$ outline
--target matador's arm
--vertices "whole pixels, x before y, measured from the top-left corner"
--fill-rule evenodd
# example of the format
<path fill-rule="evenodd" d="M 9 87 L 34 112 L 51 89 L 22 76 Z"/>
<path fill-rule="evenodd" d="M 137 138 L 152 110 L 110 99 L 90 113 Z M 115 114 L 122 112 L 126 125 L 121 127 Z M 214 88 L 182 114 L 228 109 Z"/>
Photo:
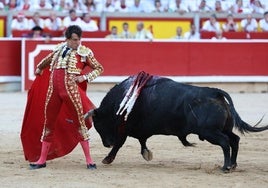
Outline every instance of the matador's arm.
<path fill-rule="evenodd" d="M 100 75 L 103 71 L 104 70 L 102 65 L 98 62 L 94 56 L 89 55 L 88 57 L 87 55 L 87 60 L 89 63 L 89 65 L 93 70 L 86 75 L 87 81 L 90 82 Z"/>
<path fill-rule="evenodd" d="M 44 58 L 42 59 L 40 63 L 38 63 L 35 73 L 36 74 L 41 74 L 43 70 L 49 66 L 50 66 L 52 59 L 53 56 L 55 52 L 52 52 Z"/>
<path fill-rule="evenodd" d="M 59 43 L 54 50 L 43 59 L 41 61 L 37 66 L 35 73 L 36 74 L 41 74 L 44 69 L 51 65 L 52 59 L 55 53 L 59 51 L 62 47 L 63 45 L 64 47 L 65 43 Z"/>
<path fill-rule="evenodd" d="M 101 74 L 104 70 L 103 66 L 100 64 L 94 56 L 93 52 L 88 48 L 84 46 L 80 46 L 78 50 L 78 53 L 86 58 L 86 62 L 88 66 L 92 68 L 92 71 L 85 75 L 84 75 L 86 80 L 89 82 L 93 81 L 93 80 Z"/>

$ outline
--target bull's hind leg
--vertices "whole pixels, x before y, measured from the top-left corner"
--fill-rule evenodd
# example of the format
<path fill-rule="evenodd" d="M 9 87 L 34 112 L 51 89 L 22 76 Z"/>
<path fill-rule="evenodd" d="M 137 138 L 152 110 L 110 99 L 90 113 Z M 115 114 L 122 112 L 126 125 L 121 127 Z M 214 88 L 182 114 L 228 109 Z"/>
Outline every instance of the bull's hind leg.
<path fill-rule="evenodd" d="M 194 146 L 197 144 L 193 143 L 188 142 L 187 138 L 186 140 L 186 136 L 178 136 L 179 140 L 181 141 L 183 145 L 187 147 L 188 146 Z"/>
<path fill-rule="evenodd" d="M 239 145 L 240 137 L 235 134 L 232 132 L 226 132 L 226 134 L 229 138 L 229 140 L 231 148 L 231 168 L 234 169 L 237 167 L 237 153 L 238 155 Z"/>
<path fill-rule="evenodd" d="M 139 139 L 139 141 L 141 145 L 141 154 L 146 161 L 151 161 L 153 158 L 153 153 L 147 148 L 146 143 L 147 139 Z"/>
<path fill-rule="evenodd" d="M 222 149 L 224 154 L 224 164 L 222 168 L 223 171 L 228 173 L 231 168 L 230 150 L 229 137 L 221 132 L 217 132 L 211 131 L 206 130 L 204 134 L 202 134 L 202 137 L 212 144 L 221 146 Z"/>

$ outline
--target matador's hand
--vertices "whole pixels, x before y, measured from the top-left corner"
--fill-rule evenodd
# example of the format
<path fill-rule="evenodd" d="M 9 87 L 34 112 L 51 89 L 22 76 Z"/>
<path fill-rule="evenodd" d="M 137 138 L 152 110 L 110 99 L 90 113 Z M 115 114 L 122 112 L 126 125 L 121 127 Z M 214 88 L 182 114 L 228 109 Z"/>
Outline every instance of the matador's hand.
<path fill-rule="evenodd" d="M 79 75 L 81 76 L 77 76 L 75 79 L 76 82 L 80 83 L 84 81 L 86 81 L 86 77 L 83 75 Z"/>
<path fill-rule="evenodd" d="M 38 68 L 36 68 L 35 73 L 35 75 L 41 75 L 42 74 L 42 70 L 41 70 Z"/>

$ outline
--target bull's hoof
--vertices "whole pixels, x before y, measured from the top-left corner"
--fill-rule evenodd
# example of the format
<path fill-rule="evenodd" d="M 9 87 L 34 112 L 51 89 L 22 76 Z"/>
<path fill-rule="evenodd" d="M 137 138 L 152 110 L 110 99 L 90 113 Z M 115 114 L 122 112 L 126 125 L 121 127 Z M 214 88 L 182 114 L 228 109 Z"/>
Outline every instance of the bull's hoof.
<path fill-rule="evenodd" d="M 143 158 L 147 161 L 151 161 L 153 158 L 153 154 L 150 150 L 146 149 L 144 149 L 142 153 Z"/>
<path fill-rule="evenodd" d="M 106 156 L 108 157 L 105 157 L 102 161 L 103 164 L 111 164 L 113 162 L 114 158 L 112 157 Z"/>
<path fill-rule="evenodd" d="M 237 163 L 233 164 L 231 166 L 232 171 L 233 170 L 235 170 L 237 166 Z"/>
<path fill-rule="evenodd" d="M 225 173 L 230 173 L 231 167 L 222 167 L 222 169 L 221 170 Z"/>
<path fill-rule="evenodd" d="M 189 147 L 196 147 L 197 144 L 195 143 L 189 143 L 189 142 L 184 146 Z"/>

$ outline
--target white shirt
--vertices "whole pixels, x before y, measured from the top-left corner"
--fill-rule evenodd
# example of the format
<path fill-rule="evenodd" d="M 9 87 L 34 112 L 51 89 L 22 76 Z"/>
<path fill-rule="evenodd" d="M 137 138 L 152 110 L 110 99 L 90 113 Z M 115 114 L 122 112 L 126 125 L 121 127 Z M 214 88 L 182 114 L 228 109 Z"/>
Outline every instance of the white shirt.
<path fill-rule="evenodd" d="M 80 17 L 78 17 L 74 20 L 70 20 L 72 19 L 68 16 L 63 19 L 63 23 L 64 27 L 67 27 L 71 25 L 76 25 L 81 26 L 81 23 L 82 21 Z"/>
<path fill-rule="evenodd" d="M 148 39 L 152 40 L 153 38 L 153 37 L 152 33 L 144 29 L 140 31 L 137 31 L 135 35 L 135 39 Z"/>
<path fill-rule="evenodd" d="M 18 21 L 16 17 L 15 19 L 12 20 L 11 27 L 12 30 L 27 30 L 29 29 L 28 24 L 28 20 L 27 18 L 23 18 L 23 21 L 21 22 Z"/>
<path fill-rule="evenodd" d="M 44 28 L 44 19 L 40 18 L 39 19 L 39 23 L 38 24 L 34 24 L 36 23 L 32 20 L 34 19 L 30 19 L 28 23 L 28 26 L 30 30 L 37 25 L 41 27 L 42 28 Z"/>
<path fill-rule="evenodd" d="M 177 6 L 175 0 L 172 0 L 169 5 L 169 11 L 171 12 L 175 12 L 179 10 L 183 10 L 187 12 L 189 12 L 187 5 L 181 1 L 179 8 Z"/>
<path fill-rule="evenodd" d="M 49 3 L 45 3 L 45 6 L 43 7 L 41 7 L 39 3 L 35 3 L 37 4 L 34 4 L 33 9 L 38 10 L 52 10 L 53 8 L 51 4 Z"/>
<path fill-rule="evenodd" d="M 249 32 L 256 31 L 258 26 L 258 24 L 256 20 L 257 19 L 252 18 L 250 23 L 248 26 L 247 23 L 248 22 L 247 19 L 245 19 L 241 20 L 241 26 L 244 30 Z"/>
<path fill-rule="evenodd" d="M 45 27 L 51 30 L 60 30 L 62 27 L 63 26 L 61 18 L 57 17 L 54 21 L 49 18 L 45 19 Z"/>
<path fill-rule="evenodd" d="M 239 27 L 237 23 L 234 23 L 232 27 L 227 24 L 228 23 L 223 23 L 222 25 L 222 29 L 227 32 L 230 31 L 238 31 Z"/>
<path fill-rule="evenodd" d="M 129 8 L 127 4 L 126 3 L 126 7 L 124 8 L 121 7 L 121 5 L 120 1 L 116 1 L 114 6 L 115 10 L 116 13 L 117 11 L 120 12 L 129 12 Z"/>
<path fill-rule="evenodd" d="M 129 7 L 129 12 L 137 12 L 135 13 L 141 12 L 145 12 L 145 8 L 143 4 L 142 5 L 142 0 L 139 5 L 140 6 L 137 6 L 133 5 Z"/>
<path fill-rule="evenodd" d="M 264 18 L 259 21 L 259 25 L 263 32 L 264 31 L 268 31 L 268 22 L 266 22 Z"/>
<path fill-rule="evenodd" d="M 213 27 L 213 24 L 212 26 L 210 20 L 208 20 L 204 22 L 202 29 L 203 30 L 207 31 L 212 32 L 220 31 L 220 26 L 219 22 L 216 22 Z"/>
<path fill-rule="evenodd" d="M 200 33 L 198 32 L 196 32 L 193 34 L 192 35 L 190 31 L 186 32 L 184 35 L 184 39 L 191 40 L 196 40 L 200 39 Z"/>
<path fill-rule="evenodd" d="M 90 22 L 86 22 L 82 20 L 81 23 L 81 29 L 84 31 L 93 31 L 91 32 L 96 31 L 100 30 L 99 29 L 96 22 L 93 20 L 88 21 Z"/>

